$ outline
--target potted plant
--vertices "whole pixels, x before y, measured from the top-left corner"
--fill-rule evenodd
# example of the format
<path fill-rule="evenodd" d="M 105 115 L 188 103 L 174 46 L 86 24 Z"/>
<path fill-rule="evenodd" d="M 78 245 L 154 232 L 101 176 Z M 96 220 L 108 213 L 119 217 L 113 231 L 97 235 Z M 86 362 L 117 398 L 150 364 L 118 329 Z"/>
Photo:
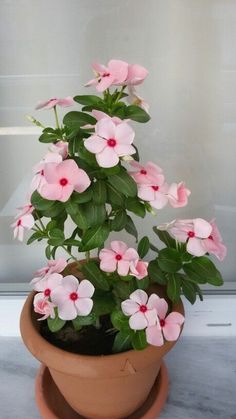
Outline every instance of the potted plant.
<path fill-rule="evenodd" d="M 66 400 L 76 412 L 90 418 L 123 418 L 135 412 L 146 400 L 159 373 L 162 357 L 171 349 L 181 332 L 184 321 L 184 309 L 180 298 L 181 292 L 193 305 L 197 295 L 202 299 L 199 284 L 208 283 L 218 286 L 222 284 L 222 277 L 208 256 L 213 253 L 220 261 L 224 258 L 226 250 L 214 220 L 209 222 L 200 218 L 174 221 L 154 228 L 159 240 L 165 247 L 160 249 L 145 236 L 140 240 L 131 214 L 144 218 L 147 212 L 154 213 L 169 204 L 176 209 L 187 204 L 190 193 L 183 182 L 167 184 L 162 169 L 152 162 L 139 163 L 139 154 L 134 142 L 135 132 L 131 125 L 132 121 L 145 123 L 149 121 L 148 105 L 138 94 L 135 89 L 147 77 L 147 70 L 139 65 L 131 65 L 119 60 L 111 60 L 107 67 L 94 63 L 95 78 L 86 85 L 94 85 L 102 95 L 82 95 L 62 99 L 54 98 L 38 104 L 37 109 L 51 109 L 55 116 L 56 127 L 45 127 L 37 120 L 31 117 L 32 122 L 44 129 L 38 141 L 50 145 L 47 154 L 34 168 L 34 175 L 31 185 L 30 202 L 21 208 L 14 224 L 14 236 L 23 241 L 24 229 L 34 231 L 27 243 L 45 240 L 47 244 L 45 251 L 48 261 L 47 266 L 38 270 L 31 282 L 34 290 L 28 297 L 21 315 L 21 331 L 24 342 L 33 355 L 47 366 L 56 385 Z M 110 233 L 123 231 L 135 236 L 136 248 L 130 247 L 120 239 L 108 241 Z M 65 107 L 76 103 L 82 105 L 81 111 L 69 111 L 60 123 L 57 110 L 58 106 Z M 145 259 L 149 250 L 154 251 L 154 258 L 148 263 Z M 60 248 L 64 250 L 66 258 L 56 256 Z M 80 253 L 85 254 L 85 259 L 81 260 Z"/>

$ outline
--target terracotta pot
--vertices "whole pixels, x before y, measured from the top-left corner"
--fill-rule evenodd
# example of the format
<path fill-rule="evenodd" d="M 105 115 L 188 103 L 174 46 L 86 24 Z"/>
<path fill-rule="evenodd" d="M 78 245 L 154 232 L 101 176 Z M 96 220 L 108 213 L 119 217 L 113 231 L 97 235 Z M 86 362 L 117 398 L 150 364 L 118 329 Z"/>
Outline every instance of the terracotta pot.
<path fill-rule="evenodd" d="M 163 356 L 174 346 L 176 342 L 167 342 L 160 348 L 149 346 L 144 351 L 136 351 L 132 350 L 122 353 L 103 356 L 89 356 L 76 354 L 64 351 L 47 342 L 39 333 L 39 325 L 32 309 L 33 293 L 28 296 L 22 311 L 20 323 L 21 335 L 26 346 L 35 357 L 49 368 L 54 381 L 68 403 L 75 411 L 88 418 L 101 419 L 113 419 L 124 418 L 139 408 L 147 398 L 158 374 Z M 183 303 L 172 306 L 174 310 L 184 315 Z M 73 264 L 71 271 L 75 272 Z"/>

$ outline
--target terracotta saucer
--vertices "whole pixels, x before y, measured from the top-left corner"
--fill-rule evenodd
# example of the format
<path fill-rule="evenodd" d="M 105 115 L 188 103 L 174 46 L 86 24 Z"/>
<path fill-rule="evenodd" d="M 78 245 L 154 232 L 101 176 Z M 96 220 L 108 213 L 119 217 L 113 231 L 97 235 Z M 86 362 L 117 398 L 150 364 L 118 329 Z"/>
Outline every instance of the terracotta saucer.
<path fill-rule="evenodd" d="M 74 411 L 68 404 L 59 391 L 53 380 L 47 367 L 43 365 L 41 365 L 37 374 L 36 380 L 35 391 L 36 402 L 40 413 L 43 419 L 86 419 Z M 136 411 L 131 415 L 123 419 L 156 419 L 160 413 L 166 401 L 168 393 L 168 371 L 163 361 L 157 378 L 146 402 Z"/>

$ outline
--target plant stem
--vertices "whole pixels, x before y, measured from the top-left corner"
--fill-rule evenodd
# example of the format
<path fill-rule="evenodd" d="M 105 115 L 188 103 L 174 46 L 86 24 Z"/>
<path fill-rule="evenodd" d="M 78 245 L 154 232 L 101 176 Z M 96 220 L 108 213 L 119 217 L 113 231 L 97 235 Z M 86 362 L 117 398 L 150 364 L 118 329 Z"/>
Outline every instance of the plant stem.
<path fill-rule="evenodd" d="M 39 222 L 41 227 L 44 232 L 46 231 L 46 229 L 42 221 L 37 212 L 36 210 L 35 212 L 36 216 Z"/>
<path fill-rule="evenodd" d="M 82 267 L 82 266 L 79 262 L 75 256 L 73 256 L 71 252 L 67 249 L 65 245 L 60 246 L 67 252 L 70 256 L 77 264 L 79 269 L 83 268 Z"/>
<path fill-rule="evenodd" d="M 116 101 L 117 103 L 120 99 L 124 90 L 125 90 L 126 86 L 125 84 L 124 87 L 123 85 L 116 99 Z"/>
<path fill-rule="evenodd" d="M 53 107 L 56 123 L 56 128 L 59 129 L 60 129 L 60 127 L 58 115 L 57 111 L 56 106 Z"/>
<path fill-rule="evenodd" d="M 90 252 L 88 251 L 85 252 L 86 260 L 88 263 L 90 259 Z"/>

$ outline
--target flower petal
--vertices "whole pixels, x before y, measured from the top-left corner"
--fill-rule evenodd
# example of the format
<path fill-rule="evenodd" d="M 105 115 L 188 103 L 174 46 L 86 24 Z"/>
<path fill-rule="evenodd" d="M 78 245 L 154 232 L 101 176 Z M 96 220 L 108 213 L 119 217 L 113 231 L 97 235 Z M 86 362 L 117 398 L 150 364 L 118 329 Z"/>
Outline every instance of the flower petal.
<path fill-rule="evenodd" d="M 194 237 L 193 238 L 189 238 L 187 245 L 187 250 L 191 255 L 198 256 L 202 256 L 206 253 L 206 249 L 204 248 L 204 244 L 203 244 L 201 239 Z"/>
<path fill-rule="evenodd" d="M 141 330 L 145 329 L 148 325 L 147 319 L 146 318 L 143 313 L 142 313 L 139 311 L 131 316 L 129 320 L 129 325 L 131 329 L 136 330 Z"/>
<path fill-rule="evenodd" d="M 134 301 L 130 299 L 127 299 L 121 303 L 121 307 L 124 314 L 128 316 L 132 315 L 137 312 L 139 311 L 139 304 Z"/>
<path fill-rule="evenodd" d="M 135 133 L 132 127 L 125 122 L 123 122 L 116 126 L 116 134 L 115 138 L 116 138 L 119 144 L 128 145 L 132 144 L 133 141 L 135 136 Z"/>
<path fill-rule="evenodd" d="M 154 346 L 158 346 L 159 347 L 163 345 L 164 343 L 162 332 L 159 326 L 155 325 L 157 326 L 151 326 L 147 327 L 146 332 L 146 338 L 148 343 Z"/>
<path fill-rule="evenodd" d="M 91 298 L 93 296 L 95 289 L 91 282 L 85 279 L 81 281 L 78 287 L 77 293 L 78 291 L 79 298 Z"/>
<path fill-rule="evenodd" d="M 130 266 L 130 262 L 122 259 L 123 260 L 118 261 L 117 266 L 117 271 L 119 275 L 124 276 L 128 275 L 129 270 Z"/>
<path fill-rule="evenodd" d="M 100 152 L 106 147 L 107 143 L 104 139 L 95 134 L 91 136 L 84 141 L 84 145 L 87 150 L 95 154 Z"/>
<path fill-rule="evenodd" d="M 203 219 L 199 218 L 193 220 L 194 227 L 194 231 L 197 237 L 202 238 L 208 238 L 212 231 L 212 227 L 210 223 L 209 223 Z"/>
<path fill-rule="evenodd" d="M 108 146 L 106 147 L 105 147 L 103 151 L 97 154 L 96 153 L 96 158 L 97 162 L 101 168 L 102 167 L 107 168 L 116 166 L 119 162 L 119 158 L 114 149 L 114 148 Z"/>
<path fill-rule="evenodd" d="M 140 289 L 139 289 L 135 291 L 130 295 L 130 299 L 134 301 L 140 305 L 146 305 L 146 304 L 148 300 L 148 296 L 146 292 Z"/>
<path fill-rule="evenodd" d="M 62 284 L 66 291 L 71 292 L 76 292 L 78 288 L 79 282 L 77 278 L 75 276 L 71 275 L 64 276 Z"/>
<path fill-rule="evenodd" d="M 58 305 L 58 316 L 63 320 L 72 320 L 76 318 L 77 316 L 77 312 L 76 307 L 73 301 L 68 300 L 64 302 L 62 303 L 64 304 Z"/>
<path fill-rule="evenodd" d="M 166 323 L 166 325 L 162 328 L 164 336 L 167 341 L 174 341 L 178 339 L 181 329 L 179 324 L 170 323 Z"/>
<path fill-rule="evenodd" d="M 92 299 L 88 298 L 78 298 L 75 302 L 75 307 L 76 305 L 77 312 L 79 316 L 85 316 L 89 315 L 91 311 L 93 306 L 93 302 Z"/>
<path fill-rule="evenodd" d="M 116 126 L 110 117 L 105 117 L 98 121 L 95 127 L 96 134 L 101 137 L 107 139 L 105 140 L 111 139 L 115 139 L 116 130 Z"/>
<path fill-rule="evenodd" d="M 120 255 L 122 255 L 127 251 L 128 247 L 123 241 L 122 241 L 115 240 L 110 243 L 110 245 L 112 250 L 116 253 Z"/>

